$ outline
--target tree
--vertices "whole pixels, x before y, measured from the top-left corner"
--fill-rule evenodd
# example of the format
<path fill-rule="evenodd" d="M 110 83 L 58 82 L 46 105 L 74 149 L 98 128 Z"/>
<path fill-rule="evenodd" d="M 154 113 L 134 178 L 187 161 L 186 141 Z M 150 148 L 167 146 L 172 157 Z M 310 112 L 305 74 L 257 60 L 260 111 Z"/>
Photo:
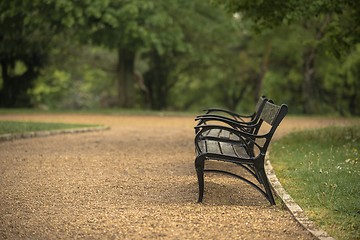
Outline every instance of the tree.
<path fill-rule="evenodd" d="M 186 75 L 191 77 L 195 82 L 194 74 L 204 73 L 203 69 L 215 68 L 218 60 L 222 57 L 216 49 L 222 48 L 222 52 L 227 51 L 228 44 L 231 40 L 223 38 L 219 31 L 220 30 L 228 36 L 232 36 L 235 28 L 231 28 L 232 19 L 219 9 L 214 7 L 203 1 L 173 1 L 171 2 L 163 1 L 162 9 L 157 11 L 163 11 L 162 19 L 163 23 L 161 26 L 157 25 L 156 28 L 150 21 L 148 26 L 158 37 L 160 41 L 149 43 L 149 50 L 145 50 L 143 55 L 149 63 L 149 68 L 145 74 L 145 84 L 149 90 L 150 102 L 153 109 L 163 109 L 167 108 L 169 103 L 174 99 L 171 94 L 179 81 Z M 186 96 L 183 92 L 181 98 L 185 100 Z M 189 93 L 189 90 L 184 90 Z"/>
<path fill-rule="evenodd" d="M 2 73 L 2 87 L 0 91 L 1 107 L 18 107 L 31 106 L 28 94 L 28 90 L 33 87 L 33 81 L 39 74 L 40 70 L 46 63 L 49 51 L 52 47 L 52 41 L 55 36 L 76 26 L 84 23 L 84 14 L 83 10 L 89 2 L 85 1 L 79 2 L 54 0 L 42 1 L 39 0 L 29 1 L 16 0 L 12 1 L 0 0 L 0 27 L 1 31 L 0 36 L 0 58 Z M 22 66 L 22 71 L 17 71 L 17 66 Z"/>
<path fill-rule="evenodd" d="M 203 50 L 197 54 L 205 55 L 204 58 L 214 54 L 200 46 L 208 42 L 215 43 L 210 39 L 217 34 L 210 31 L 216 26 L 225 26 L 225 13 L 203 1 L 168 1 L 164 0 L 152 1 L 137 0 L 133 1 L 116 0 L 110 3 L 98 19 L 91 21 L 96 23 L 92 36 L 93 42 L 113 49 L 117 49 L 119 58 L 119 99 L 122 107 L 130 107 L 134 106 L 135 97 L 134 76 L 136 60 L 141 59 L 147 61 L 147 69 L 143 72 L 144 76 L 136 78 L 144 79 L 147 100 L 152 109 L 163 109 L 167 107 L 168 95 L 178 79 L 178 74 L 184 69 L 189 72 L 189 66 L 195 66 L 194 62 L 201 58 L 193 57 L 198 48 Z M 226 24 L 231 24 L 229 16 L 226 17 Z M 126 101 L 132 104 L 124 104 Z M 197 60 L 190 60 L 191 57 Z M 187 56 L 188 60 L 184 60 Z"/>
<path fill-rule="evenodd" d="M 39 33 L 38 25 L 34 25 L 29 16 L 30 15 L 35 19 L 39 17 L 33 6 L 21 1 L 0 1 L 1 14 L 0 27 L 2 30 L 0 34 L 0 58 L 2 74 L 2 87 L 0 91 L 0 105 L 3 107 L 28 106 L 30 102 L 26 92 L 32 85 L 32 81 L 39 75 L 39 70 L 46 60 L 46 52 L 48 47 L 46 43 L 49 41 L 49 37 Z M 48 29 L 47 23 L 40 26 L 44 29 Z M 22 65 L 22 71 L 18 71 L 16 67 Z M 26 16 L 24 9 L 27 9 L 30 14 Z"/>
<path fill-rule="evenodd" d="M 99 15 L 93 19 L 89 19 L 89 25 L 93 26 L 91 33 L 91 38 L 94 43 L 112 49 L 116 49 L 118 56 L 118 64 L 117 68 L 118 74 L 118 106 L 127 108 L 134 107 L 135 103 L 135 82 L 134 80 L 136 56 L 144 49 L 148 48 L 150 44 L 154 44 L 161 48 L 166 38 L 162 38 L 152 31 L 155 28 L 160 26 L 165 23 L 161 16 L 165 13 L 161 8 L 162 1 L 157 2 L 141 0 L 127 1 L 119 0 L 109 2 Z M 155 26 L 149 27 L 149 22 Z M 173 36 L 169 33 L 170 38 L 178 35 Z"/>
<path fill-rule="evenodd" d="M 348 1 L 336 0 L 332 1 L 322 0 L 313 1 L 309 0 L 303 1 L 298 1 L 294 0 L 288 1 L 250 1 L 244 0 L 236 1 L 232 0 L 222 1 L 214 0 L 215 3 L 223 6 L 231 13 L 238 13 L 242 20 L 251 20 L 251 28 L 257 32 L 270 29 L 272 30 L 280 26 L 301 25 L 306 33 L 303 39 L 303 74 L 302 89 L 303 109 L 305 113 L 311 113 L 318 112 L 315 104 L 319 97 L 321 89 L 318 77 L 320 74 L 316 65 L 320 63 L 316 60 L 324 51 L 332 54 L 342 61 L 346 59 L 348 54 L 352 52 L 360 41 L 360 7 L 352 1 Z"/>
<path fill-rule="evenodd" d="M 220 21 L 220 13 L 217 9 L 202 1 L 167 1 L 163 0 L 153 1 L 139 0 L 129 1 L 121 0 L 105 1 L 101 0 L 91 1 L 70 1 L 50 0 L 45 2 L 38 0 L 25 2 L 20 0 L 10 1 L 0 0 L 1 9 L 5 9 L 1 14 L 1 19 L 0 23 L 5 29 L 1 34 L 0 50 L 2 59 L 3 75 L 1 93 L 3 100 L 4 106 L 14 106 L 15 101 L 17 106 L 28 106 L 30 102 L 28 94 L 41 70 L 45 65 L 50 54 L 57 48 L 55 39 L 59 36 L 66 36 L 75 42 L 79 40 L 83 43 L 96 45 L 117 51 L 118 60 L 117 69 L 118 74 L 117 89 L 117 106 L 124 107 L 133 107 L 135 103 L 135 93 L 134 74 L 137 79 L 144 79 L 135 68 L 138 59 L 147 61 L 147 68 L 143 71 L 147 76 L 144 83 L 153 108 L 165 108 L 169 92 L 179 78 L 174 72 L 181 73 L 204 63 L 214 56 L 212 52 L 206 53 L 205 44 L 217 33 L 211 33 L 212 24 L 219 25 Z M 11 79 L 20 78 L 20 74 L 25 81 L 16 81 Z M 15 71 L 19 66 L 24 66 L 22 71 Z M 30 60 L 25 59 L 24 54 L 31 56 Z M 186 60 L 185 56 L 194 58 L 194 60 Z M 24 96 L 23 100 L 19 102 L 20 96 Z M 199 21 L 194 23 L 195 19 Z"/>
<path fill-rule="evenodd" d="M 256 30 L 267 29 L 271 29 L 277 26 L 284 25 L 288 25 L 294 23 L 303 23 L 310 19 L 328 17 L 328 23 L 322 31 L 326 33 L 325 40 L 329 47 L 333 49 L 333 53 L 339 56 L 346 52 L 360 42 L 360 6 L 355 1 L 345 0 L 334 0 L 330 1 L 326 0 L 311 0 L 299 1 L 295 0 L 285 1 L 278 0 L 274 1 L 270 0 L 259 1 L 239 0 L 212 0 L 212 2 L 222 6 L 228 11 L 232 13 L 239 13 L 245 19 L 250 19 L 254 22 L 253 26 Z"/>

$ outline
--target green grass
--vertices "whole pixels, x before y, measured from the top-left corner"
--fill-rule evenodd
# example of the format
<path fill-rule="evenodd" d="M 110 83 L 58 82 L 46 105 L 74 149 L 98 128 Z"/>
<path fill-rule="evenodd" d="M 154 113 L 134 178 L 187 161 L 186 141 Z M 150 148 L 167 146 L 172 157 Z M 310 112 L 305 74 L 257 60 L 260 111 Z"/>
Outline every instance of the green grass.
<path fill-rule="evenodd" d="M 295 200 L 304 210 L 310 219 L 336 239 L 360 239 L 360 126 L 352 126 L 350 127 L 329 127 L 322 129 L 305 131 L 291 134 L 281 139 L 273 144 L 270 155 L 271 161 L 277 176 L 284 187 Z"/>
<path fill-rule="evenodd" d="M 65 129 L 70 129 L 88 127 L 94 127 L 99 125 L 79 124 L 73 124 L 55 123 L 51 123 L 29 122 L 7 121 L 0 121 L 0 135 L 2 134 L 17 133 L 22 133 L 40 131 L 56 130 Z"/>
<path fill-rule="evenodd" d="M 127 115 L 134 116 L 132 115 L 147 116 L 194 116 L 195 114 L 199 114 L 200 110 L 196 112 L 187 111 L 158 111 L 154 110 L 134 109 L 122 109 L 118 108 L 108 109 L 85 109 L 71 110 L 67 109 L 61 110 L 52 110 L 30 109 L 10 109 L 0 108 L 0 115 L 19 114 L 78 114 L 76 115 L 83 114 L 85 115 L 88 114 L 115 115 Z"/>

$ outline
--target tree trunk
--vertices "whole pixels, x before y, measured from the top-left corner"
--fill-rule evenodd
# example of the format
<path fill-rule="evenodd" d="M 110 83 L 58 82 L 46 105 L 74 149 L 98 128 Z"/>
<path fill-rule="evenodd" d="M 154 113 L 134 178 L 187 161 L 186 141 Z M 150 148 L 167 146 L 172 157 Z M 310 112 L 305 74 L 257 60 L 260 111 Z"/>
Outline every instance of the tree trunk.
<path fill-rule="evenodd" d="M 315 66 L 316 50 L 316 46 L 309 46 L 305 51 L 303 55 L 303 68 L 304 80 L 302 86 L 302 93 L 303 101 L 304 113 L 309 114 L 314 113 L 316 110 L 315 102 L 317 101 L 318 95 L 318 90 L 316 86 L 315 79 L 315 74 L 316 70 Z M 316 24 L 306 21 L 304 23 L 304 29 L 311 29 L 315 24 L 314 35 L 314 40 L 317 42 L 323 38 L 325 30 L 331 19 L 331 15 L 326 15 L 323 20 L 323 21 Z"/>
<path fill-rule="evenodd" d="M 266 46 L 265 52 L 263 56 L 259 74 L 257 79 L 254 91 L 254 99 L 255 103 L 256 103 L 262 94 L 261 93 L 264 78 L 268 69 L 269 61 L 270 56 L 272 48 L 272 42 L 270 41 L 269 40 Z"/>
<path fill-rule="evenodd" d="M 27 92 L 33 87 L 33 82 L 36 78 L 38 76 L 39 72 L 33 64 L 34 61 L 23 61 L 27 69 L 22 75 L 15 75 L 15 59 L 3 59 L 1 62 L 2 79 L 3 81 L 2 89 L 0 91 L 0 106 L 5 108 L 22 107 L 30 107 L 31 105 L 30 98 Z"/>
<path fill-rule="evenodd" d="M 2 88 L 0 91 L 0 106 L 3 107 L 11 107 L 12 97 L 13 95 L 12 90 L 10 84 L 11 83 L 10 78 L 8 72 L 8 65 L 4 59 L 1 63 L 2 76 L 3 84 Z"/>
<path fill-rule="evenodd" d="M 168 81 L 169 75 L 170 70 L 171 60 L 165 58 L 159 55 L 156 51 L 152 51 L 149 55 L 150 61 L 151 61 L 150 65 L 150 69 L 148 71 L 145 75 L 145 84 L 149 92 L 150 105 L 151 109 L 156 110 L 161 110 L 166 108 L 168 103 L 168 95 L 171 85 Z"/>
<path fill-rule="evenodd" d="M 118 74 L 117 95 L 117 106 L 124 108 L 130 108 L 134 107 L 135 103 L 135 91 L 134 76 L 134 72 L 135 52 L 131 50 L 124 48 L 120 48 L 118 51 L 118 63 L 117 70 Z"/>
<path fill-rule="evenodd" d="M 306 114 L 310 114 L 314 112 L 315 111 L 314 104 L 316 97 L 316 91 L 314 82 L 315 68 L 315 48 L 311 47 L 304 52 L 303 59 L 304 62 L 303 65 L 304 78 L 302 86 L 303 106 L 305 115 Z"/>

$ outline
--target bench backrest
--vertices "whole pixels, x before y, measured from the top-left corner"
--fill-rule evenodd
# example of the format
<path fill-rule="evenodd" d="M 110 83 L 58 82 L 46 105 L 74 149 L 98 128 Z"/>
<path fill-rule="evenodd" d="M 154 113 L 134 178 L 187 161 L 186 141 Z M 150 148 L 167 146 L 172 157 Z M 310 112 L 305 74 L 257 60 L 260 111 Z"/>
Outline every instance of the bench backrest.
<path fill-rule="evenodd" d="M 259 121 L 254 132 L 255 135 L 261 134 L 265 137 L 261 139 L 254 139 L 257 145 L 261 147 L 257 150 L 259 150 L 264 153 L 266 152 L 270 142 L 277 128 L 283 119 L 286 115 L 288 111 L 288 107 L 284 104 L 280 105 L 277 105 L 270 101 L 266 101 L 264 105 L 262 111 L 260 115 Z M 254 143 L 250 143 L 250 144 L 254 150 Z M 257 155 L 254 151 L 253 156 Z"/>
<path fill-rule="evenodd" d="M 258 122 L 260 117 L 260 115 L 265 104 L 265 102 L 270 101 L 272 101 L 268 99 L 264 96 L 261 96 L 258 100 L 255 106 L 255 110 L 253 114 L 251 116 L 250 122 Z M 240 116 L 240 118 L 236 120 L 239 120 L 245 122 L 245 120 L 243 120 Z"/>
<path fill-rule="evenodd" d="M 259 130 L 261 127 L 263 121 L 261 118 L 262 113 L 265 106 L 267 102 L 273 103 L 273 101 L 269 99 L 268 100 L 265 96 L 261 96 L 258 101 L 255 108 L 255 111 L 252 117 L 251 122 L 256 123 L 253 125 L 255 126 L 250 128 L 246 127 L 240 128 L 242 130 L 250 133 L 257 134 Z"/>
<path fill-rule="evenodd" d="M 261 119 L 266 122 L 269 124 L 269 125 L 278 127 L 277 126 L 282 120 L 285 116 L 287 112 L 287 106 L 284 104 L 280 106 L 281 105 L 277 105 L 272 102 L 266 102 L 260 115 L 260 119 Z"/>
<path fill-rule="evenodd" d="M 260 117 L 260 115 L 262 111 L 265 104 L 265 102 L 270 101 L 272 101 L 268 99 L 264 96 L 261 96 L 257 102 L 255 108 L 254 116 L 252 120 L 257 121 Z"/>
<path fill-rule="evenodd" d="M 271 102 L 272 104 L 272 100 L 267 99 L 265 96 L 261 96 L 258 101 L 255 107 L 255 111 L 252 116 L 251 118 L 251 122 L 254 123 L 253 127 L 245 127 L 239 128 L 242 130 L 250 133 L 257 134 L 261 126 L 261 119 L 260 121 L 261 114 L 266 103 L 267 102 Z"/>

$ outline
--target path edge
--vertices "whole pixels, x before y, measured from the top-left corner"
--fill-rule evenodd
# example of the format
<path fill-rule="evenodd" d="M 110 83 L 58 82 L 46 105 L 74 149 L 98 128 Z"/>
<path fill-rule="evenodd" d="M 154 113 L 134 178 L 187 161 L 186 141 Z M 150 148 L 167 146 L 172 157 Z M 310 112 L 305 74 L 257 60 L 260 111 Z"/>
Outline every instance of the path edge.
<path fill-rule="evenodd" d="M 314 222 L 311 221 L 306 215 L 303 210 L 285 190 L 276 176 L 275 172 L 271 164 L 270 159 L 268 154 L 267 154 L 265 166 L 265 170 L 273 189 L 275 193 L 281 200 L 286 207 L 298 223 L 315 237 L 320 240 L 336 240 L 323 230 L 317 227 Z"/>
<path fill-rule="evenodd" d="M 71 134 L 80 133 L 91 132 L 108 130 L 111 128 L 107 126 L 97 126 L 95 127 L 86 127 L 82 128 L 64 129 L 54 130 L 42 131 L 28 132 L 22 133 L 8 134 L 4 134 L 0 135 L 0 142 L 5 141 L 10 141 L 18 139 L 22 139 L 38 137 L 43 137 L 62 134 Z"/>

